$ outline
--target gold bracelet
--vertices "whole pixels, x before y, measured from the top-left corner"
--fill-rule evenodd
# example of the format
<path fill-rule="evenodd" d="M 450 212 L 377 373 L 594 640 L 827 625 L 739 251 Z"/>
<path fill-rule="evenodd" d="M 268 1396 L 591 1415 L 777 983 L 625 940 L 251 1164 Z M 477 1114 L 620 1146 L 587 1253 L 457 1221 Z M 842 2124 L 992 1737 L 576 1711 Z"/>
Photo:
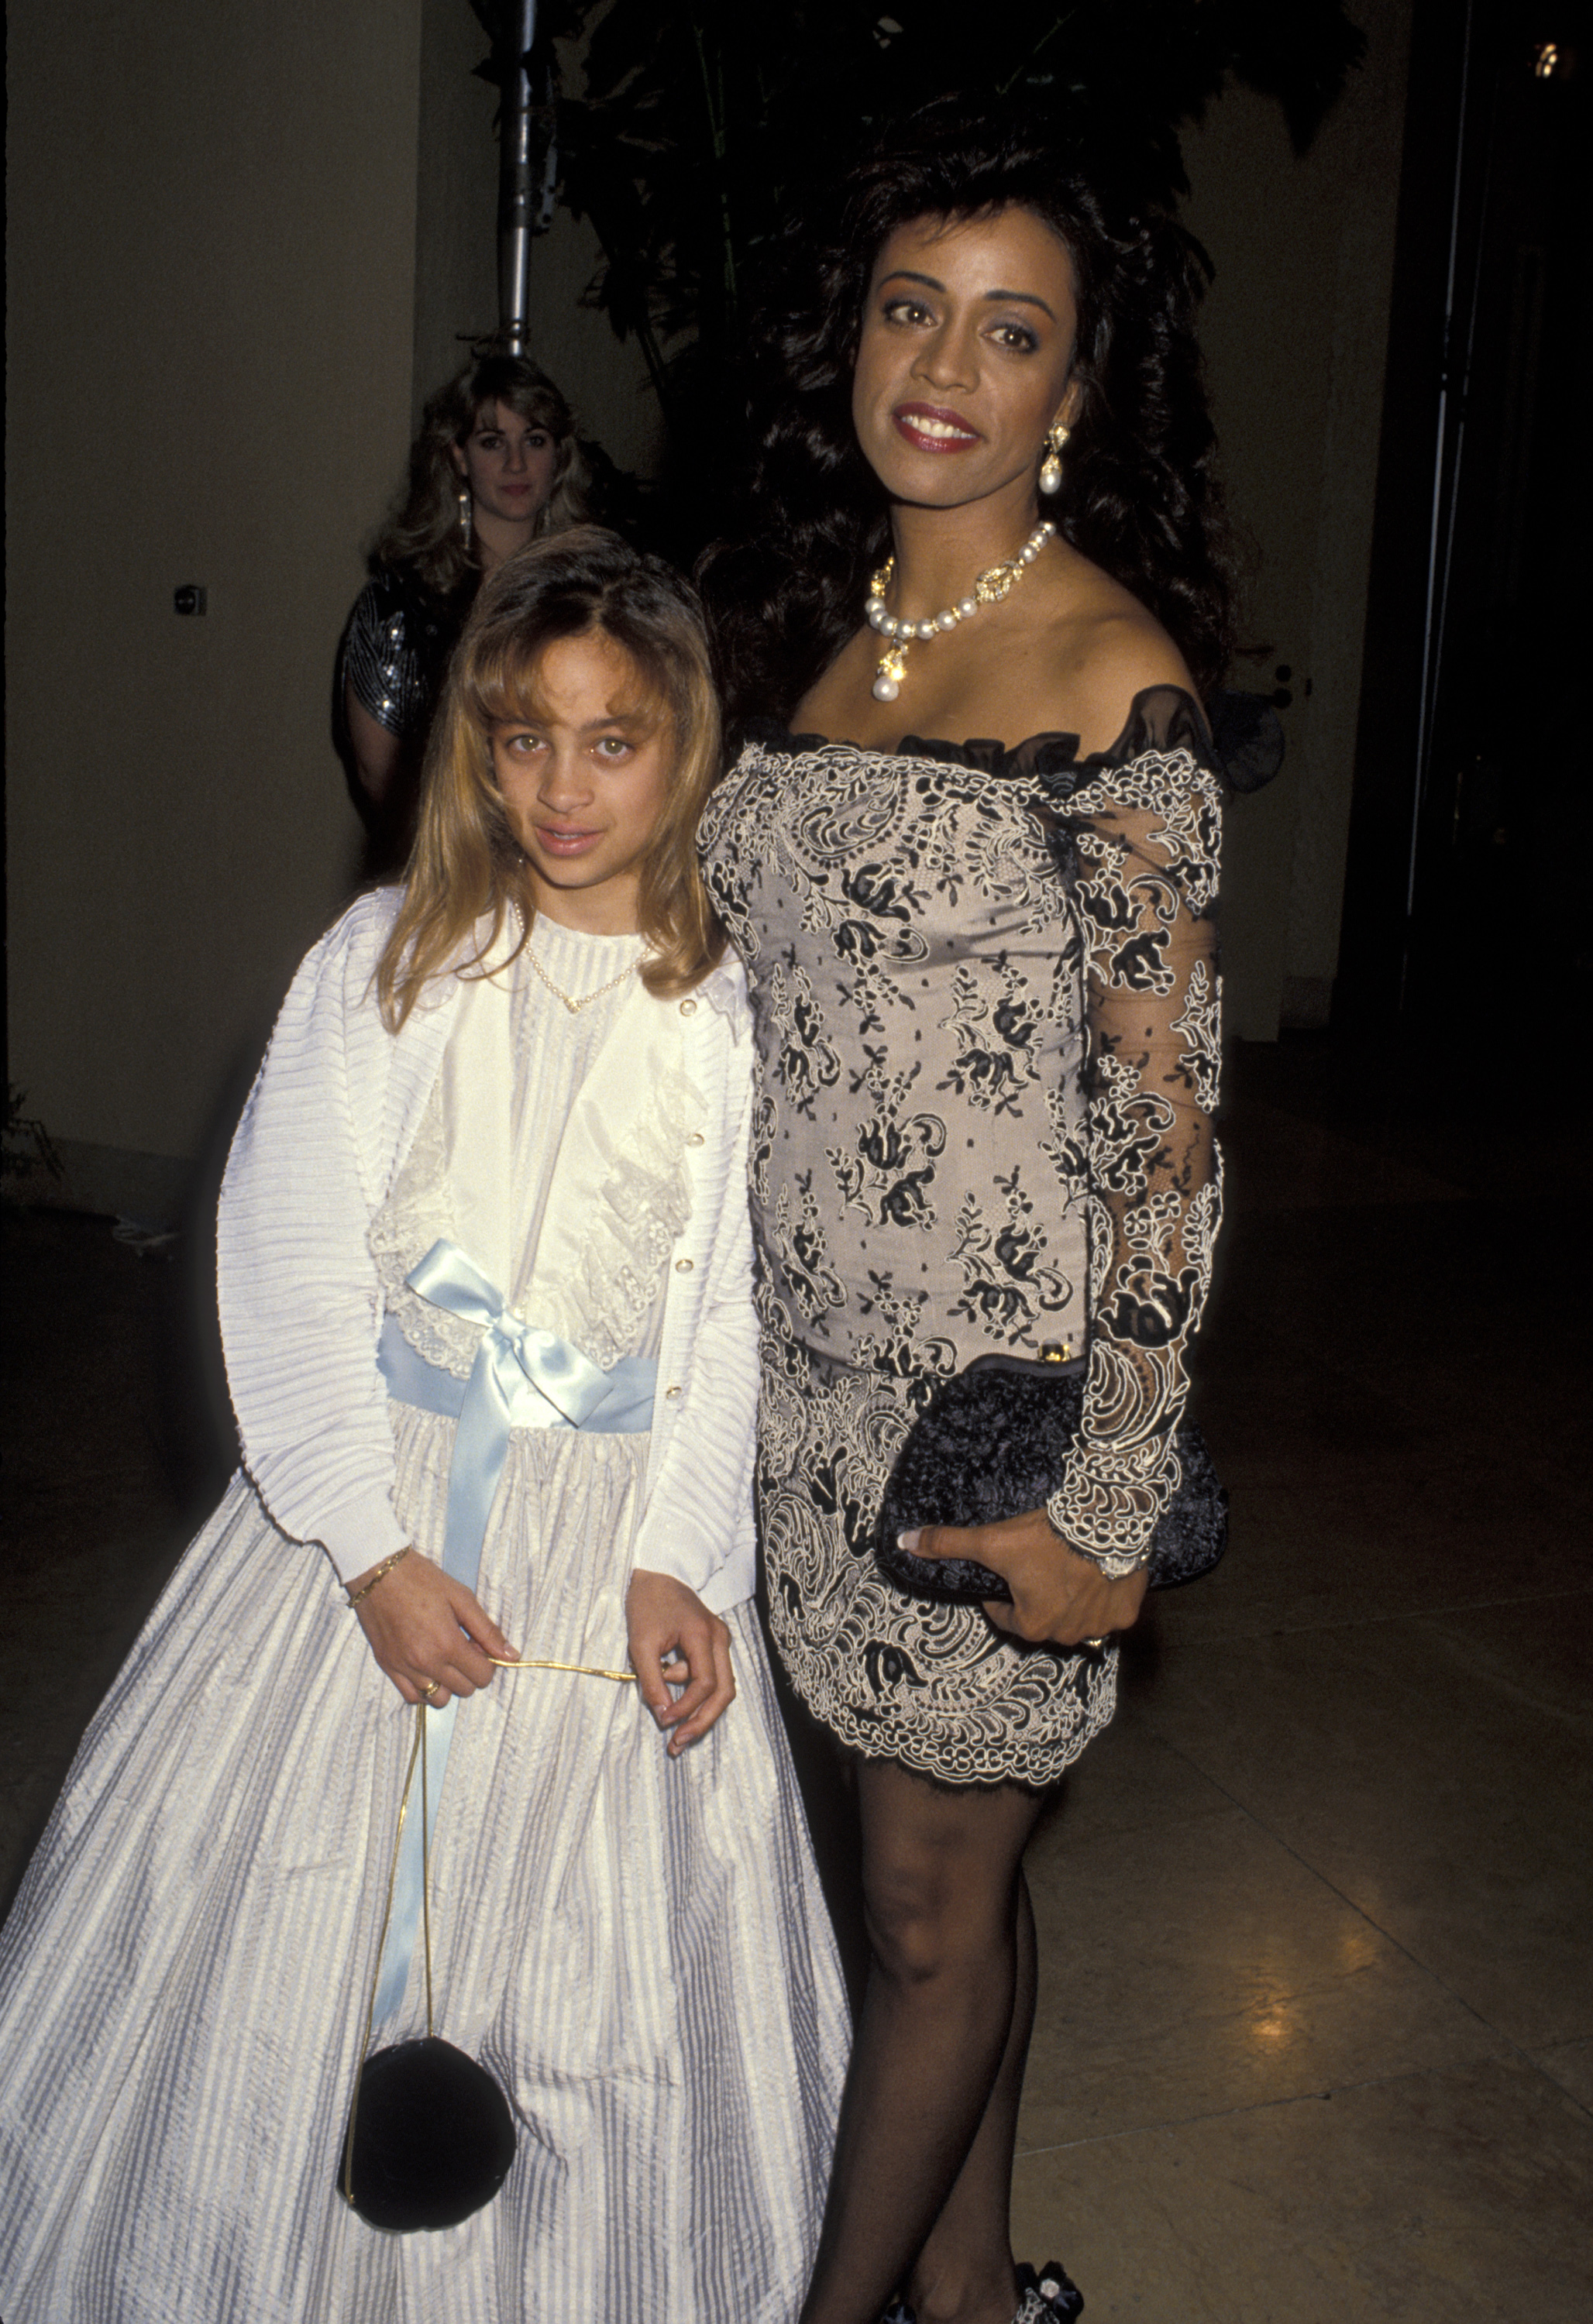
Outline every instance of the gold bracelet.
<path fill-rule="evenodd" d="M 356 1606 L 405 1557 L 411 1554 L 411 1545 L 406 1545 L 377 1566 L 370 1577 L 358 1591 L 348 1594 L 347 1602 L 350 1609 Z"/>

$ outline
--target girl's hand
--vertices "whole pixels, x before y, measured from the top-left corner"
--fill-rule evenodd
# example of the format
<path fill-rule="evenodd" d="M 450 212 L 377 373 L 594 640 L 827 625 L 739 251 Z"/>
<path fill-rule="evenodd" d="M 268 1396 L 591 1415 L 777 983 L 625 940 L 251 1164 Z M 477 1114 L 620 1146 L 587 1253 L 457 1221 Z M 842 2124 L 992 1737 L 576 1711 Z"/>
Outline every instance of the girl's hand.
<path fill-rule="evenodd" d="M 515 1651 L 471 1592 L 412 1548 L 354 1609 L 377 1663 L 409 1704 L 424 1699 L 431 1709 L 442 1709 L 453 1696 L 467 1697 L 489 1683 L 495 1674 L 489 1655 L 507 1661 L 518 1658 Z M 357 1591 L 374 1568 L 347 1583 L 351 1593 Z"/>
<path fill-rule="evenodd" d="M 672 1758 L 707 1732 L 736 1697 L 727 1627 L 707 1609 L 690 1588 L 671 1576 L 638 1568 L 632 1573 L 625 1601 L 629 1654 L 643 1700 L 662 1729 L 672 1730 L 666 1748 Z M 668 1686 L 684 1683 L 686 1691 L 677 1701 L 671 1698 Z"/>
<path fill-rule="evenodd" d="M 1043 1508 L 987 1526 L 968 1528 L 931 1526 L 902 1533 L 901 1545 L 911 1553 L 926 1558 L 947 1557 L 973 1560 L 1000 1573 L 1013 1590 L 1012 1602 L 986 1601 L 983 1609 L 994 1625 L 1030 1643 L 1044 1642 L 1065 1646 L 1094 1642 L 1131 1627 L 1139 1616 L 1149 1579 L 1144 1568 L 1116 1580 L 1107 1577 L 1094 1562 L 1079 1554 L 1056 1533 Z"/>

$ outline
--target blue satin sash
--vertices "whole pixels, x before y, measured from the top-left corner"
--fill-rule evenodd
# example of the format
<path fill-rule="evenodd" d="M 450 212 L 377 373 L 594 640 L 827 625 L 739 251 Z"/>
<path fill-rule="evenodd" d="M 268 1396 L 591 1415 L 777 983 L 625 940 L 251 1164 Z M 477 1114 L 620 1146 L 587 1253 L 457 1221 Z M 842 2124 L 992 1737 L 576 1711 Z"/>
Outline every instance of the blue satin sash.
<path fill-rule="evenodd" d="M 474 1592 L 488 1521 L 514 1429 L 533 1427 L 616 1434 L 651 1429 L 658 1367 L 651 1359 L 625 1358 L 606 1373 L 570 1342 L 523 1320 L 462 1250 L 446 1239 L 437 1241 L 405 1280 L 432 1305 L 486 1328 L 468 1381 L 429 1362 L 412 1348 L 393 1317 L 386 1319 L 377 1359 L 391 1398 L 458 1420 L 449 1480 L 442 1567 Z M 405 1815 L 399 1848 L 388 1928 L 376 1982 L 372 2031 L 374 2039 L 403 2002 L 420 1923 L 424 1874 L 423 1824 L 435 1832 L 458 1698 L 427 1718 L 427 1816 Z"/>

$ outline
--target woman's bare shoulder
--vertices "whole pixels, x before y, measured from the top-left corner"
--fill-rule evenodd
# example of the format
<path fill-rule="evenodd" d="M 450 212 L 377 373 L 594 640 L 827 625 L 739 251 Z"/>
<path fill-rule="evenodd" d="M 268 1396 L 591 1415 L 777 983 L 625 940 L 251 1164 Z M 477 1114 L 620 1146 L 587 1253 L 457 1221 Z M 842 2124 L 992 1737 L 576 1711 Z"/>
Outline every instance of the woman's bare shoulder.
<path fill-rule="evenodd" d="M 1163 626 L 1128 591 L 1082 558 L 1076 558 L 1067 589 L 1055 594 L 1046 610 L 1050 618 L 1033 627 L 1014 678 L 1022 688 L 1022 731 L 1075 733 L 1083 755 L 1108 750 L 1122 733 L 1136 695 L 1159 686 L 1177 686 L 1199 699 L 1187 663 Z"/>
<path fill-rule="evenodd" d="M 1178 687 L 1198 699 L 1194 680 L 1172 641 L 1151 616 L 1135 606 L 1132 616 L 1116 617 L 1103 622 L 1074 671 L 1069 691 L 1072 709 L 1068 726 L 1079 733 L 1082 753 L 1108 750 L 1120 737 L 1136 696 L 1161 686 Z"/>

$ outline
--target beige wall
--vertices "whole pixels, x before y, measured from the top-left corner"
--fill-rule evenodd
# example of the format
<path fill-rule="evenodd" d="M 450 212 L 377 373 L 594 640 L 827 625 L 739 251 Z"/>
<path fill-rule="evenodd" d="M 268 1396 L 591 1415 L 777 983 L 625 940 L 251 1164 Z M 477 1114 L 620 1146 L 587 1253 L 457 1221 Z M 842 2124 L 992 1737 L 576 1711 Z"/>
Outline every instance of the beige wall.
<path fill-rule="evenodd" d="M 230 1080 L 258 1041 L 299 952 L 331 918 L 355 879 L 360 835 L 328 735 L 332 654 L 361 572 L 357 546 L 403 456 L 411 395 L 420 0 L 22 0 L 10 10 L 7 747 L 12 1074 L 54 1137 L 88 1147 L 182 1157 L 199 1150 Z M 189 581 L 209 592 L 204 618 L 177 618 L 171 591 Z"/>
<path fill-rule="evenodd" d="M 620 467 L 644 475 L 653 473 L 663 435 L 657 402 L 635 341 L 618 342 L 605 315 L 579 303 L 601 262 L 600 246 L 590 226 L 560 210 L 551 231 L 534 244 L 529 281 L 533 355 L 554 376 L 575 406 L 583 433 L 597 438 Z"/>
<path fill-rule="evenodd" d="M 1218 265 L 1202 326 L 1231 508 L 1257 552 L 1247 634 L 1273 649 L 1263 664 L 1244 666 L 1236 682 L 1271 688 L 1275 664 L 1292 667 L 1293 705 L 1282 714 L 1289 747 L 1283 776 L 1265 792 L 1236 802 L 1229 818 L 1223 913 L 1229 1028 L 1246 1038 L 1273 1039 L 1282 1023 L 1324 1023 L 1338 956 L 1394 246 L 1412 0 L 1357 0 L 1351 12 L 1369 35 L 1368 59 L 1303 161 L 1294 157 L 1277 105 L 1243 90 L 1231 90 L 1185 143 L 1192 191 L 1185 215 Z"/>
<path fill-rule="evenodd" d="M 414 249 L 412 424 L 418 429 L 423 401 L 468 357 L 468 339 L 489 335 L 498 324 L 495 229 L 497 180 L 496 90 L 474 73 L 490 46 L 467 0 L 421 0 L 418 171 Z"/>
<path fill-rule="evenodd" d="M 487 46 L 467 0 L 15 0 L 10 14 L 7 806 L 11 1074 L 68 1158 L 79 1198 L 149 1213 L 165 1208 L 236 1102 L 294 963 L 357 882 L 361 835 L 329 736 L 333 656 L 371 535 L 401 481 L 418 404 L 460 357 L 459 337 L 496 326 L 495 91 L 471 74 Z M 649 462 L 657 422 L 637 357 L 576 300 L 597 262 L 590 234 L 563 217 L 533 255 L 534 349 L 622 464 Z M 178 618 L 171 592 L 192 581 L 208 592 L 204 617 Z"/>

